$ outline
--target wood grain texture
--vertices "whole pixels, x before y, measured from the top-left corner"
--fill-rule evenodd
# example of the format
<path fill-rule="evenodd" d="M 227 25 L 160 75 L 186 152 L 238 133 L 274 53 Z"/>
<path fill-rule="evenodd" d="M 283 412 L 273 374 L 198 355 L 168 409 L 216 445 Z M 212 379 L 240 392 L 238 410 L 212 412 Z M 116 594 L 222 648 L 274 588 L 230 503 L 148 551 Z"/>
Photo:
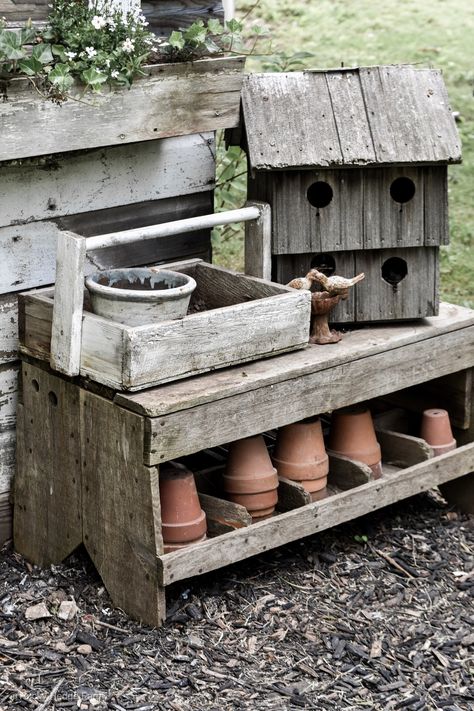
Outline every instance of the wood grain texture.
<path fill-rule="evenodd" d="M 183 27 L 187 27 L 197 21 L 201 20 L 205 23 L 210 19 L 217 19 L 223 21 L 224 13 L 221 0 L 146 0 L 141 3 L 142 11 L 146 17 L 149 23 L 149 30 L 160 36 L 169 35 L 172 31 Z"/>
<path fill-rule="evenodd" d="M 289 511 L 306 505 L 311 503 L 311 494 L 308 493 L 300 483 L 287 479 L 283 477 L 279 477 L 278 494 L 278 499 L 277 508 L 279 512 Z"/>
<path fill-rule="evenodd" d="M 245 248 L 244 252 L 245 258 L 245 274 L 269 280 L 271 279 L 271 236 L 272 232 L 271 223 L 271 209 L 268 203 L 254 202 L 248 202 L 246 206 L 257 206 L 261 212 L 260 217 L 255 221 L 245 222 Z"/>
<path fill-rule="evenodd" d="M 208 535 L 213 536 L 219 535 L 241 528 L 252 525 L 252 517 L 245 507 L 223 499 L 200 492 L 199 497 L 200 503 L 202 508 L 206 514 Z"/>
<path fill-rule="evenodd" d="M 10 498 L 8 492 L 0 495 L 0 548 L 7 541 L 12 538 L 12 527 L 13 517 L 12 506 L 10 502 Z"/>
<path fill-rule="evenodd" d="M 360 322 L 387 321 L 409 319 L 416 319 L 434 316 L 438 313 L 439 305 L 438 277 L 439 267 L 439 250 L 436 246 L 415 248 L 370 250 L 355 253 L 355 273 L 365 272 L 366 277 L 352 291 L 351 297 L 355 299 L 355 321 Z M 392 258 L 404 260 L 408 274 L 395 287 L 383 277 L 383 265 Z"/>
<path fill-rule="evenodd" d="M 468 369 L 426 382 L 401 391 L 390 393 L 384 399 L 396 406 L 401 407 L 413 412 L 420 414 L 426 409 L 433 408 L 442 408 L 448 410 L 452 426 L 464 430 L 470 430 L 474 396 L 473 387 L 473 379 L 472 368 Z"/>
<path fill-rule="evenodd" d="M 157 468 L 148 468 L 142 465 L 143 433 L 143 418 L 130 413 L 95 395 L 81 391 L 81 433 L 83 444 L 82 456 L 84 544 L 114 603 L 128 614 L 152 626 L 159 626 L 165 618 L 164 592 L 159 586 L 157 574 L 157 557 L 163 550 L 158 474 Z"/>
<path fill-rule="evenodd" d="M 433 457 L 433 449 L 421 438 L 377 427 L 376 434 L 377 438 L 382 450 L 382 458 L 384 463 L 401 468 L 412 466 Z"/>
<path fill-rule="evenodd" d="M 0 161 L 112 145 L 117 145 L 210 131 L 238 124 L 240 95 L 244 61 L 241 57 L 198 60 L 191 63 L 156 65 L 146 68 L 147 75 L 134 83 L 129 91 L 110 91 L 93 97 L 86 103 L 69 100 L 58 106 L 39 97 L 25 80 L 12 80 L 8 91 L 9 100 L 0 104 L 0 123 L 2 138 L 0 149 Z"/>
<path fill-rule="evenodd" d="M 79 428 L 79 389 L 74 385 L 30 364 L 22 364 L 23 404 L 18 407 L 17 448 L 17 473 L 15 479 L 15 491 L 14 548 L 34 564 L 44 566 L 60 562 L 82 542 L 81 497 L 81 448 Z"/>
<path fill-rule="evenodd" d="M 373 479 L 373 473 L 369 466 L 361 462 L 352 460 L 344 456 L 328 450 L 329 462 L 328 484 L 337 487 L 342 490 L 347 490 L 365 484 Z"/>
<path fill-rule="evenodd" d="M 48 162 L 35 162 L 3 167 L 0 182 L 0 226 L 13 225 L 100 210 L 211 190 L 214 186 L 215 172 L 215 157 L 214 134 L 204 133 L 128 145 L 108 147 L 50 158 Z"/>
<path fill-rule="evenodd" d="M 15 0 L 0 0 L 0 17 L 5 18 L 8 23 L 23 23 L 30 18 L 36 21 L 42 21 L 46 19 L 48 14 L 48 0 L 36 0 L 28 2 L 18 2 Z"/>
<path fill-rule="evenodd" d="M 206 375 L 196 379 L 168 385 L 134 394 L 116 394 L 115 401 L 122 406 L 152 418 L 192 408 L 288 381 L 299 383 L 308 376 L 316 375 L 328 369 L 377 355 L 392 352 L 398 359 L 403 346 L 426 342 L 422 348 L 428 350 L 437 343 L 437 337 L 447 335 L 446 341 L 453 360 L 452 367 L 449 372 L 455 372 L 463 369 L 462 365 L 456 367 L 457 355 L 455 349 L 449 346 L 450 334 L 461 340 L 468 349 L 474 323 L 474 311 L 442 302 L 439 316 L 412 324 L 395 324 L 366 327 L 347 333 L 342 341 L 333 348 L 327 347 L 311 346 L 301 351 L 246 365 L 244 370 L 238 367 Z M 440 375 L 433 372 L 423 378 L 425 365 L 420 355 L 418 367 L 420 383 Z M 431 356 L 425 364 L 435 371 L 435 365 Z M 387 377 L 387 385 L 394 385 L 387 393 L 397 390 L 397 382 L 391 383 Z"/>
<path fill-rule="evenodd" d="M 18 341 L 18 297 L 16 293 L 0 296 L 0 365 L 8 363 L 17 359 Z"/>
<path fill-rule="evenodd" d="M 10 492 L 16 466 L 16 439 L 15 428 L 0 433 L 0 495 Z"/>
<path fill-rule="evenodd" d="M 86 253 L 86 238 L 67 232 L 61 232 L 58 237 L 55 295 L 52 320 L 50 365 L 55 370 L 71 377 L 80 373 L 84 290 L 84 273 Z"/>
<path fill-rule="evenodd" d="M 0 432 L 4 432 L 10 430 L 15 426 L 16 418 L 16 413 L 18 390 L 18 375 L 19 365 L 17 360 L 6 364 L 0 367 Z"/>
<path fill-rule="evenodd" d="M 195 549 L 176 552 L 159 558 L 161 584 L 168 585 L 182 579 L 205 573 L 337 525 L 414 495 L 457 477 L 474 467 L 474 442 L 449 453 L 398 472 L 396 476 L 383 478 L 361 486 L 255 524 L 251 528 L 233 532 L 219 539 L 205 542 Z"/>
<path fill-rule="evenodd" d="M 406 66 L 381 66 L 366 68 L 271 74 L 250 74 L 245 79 L 242 91 L 243 112 L 251 167 L 258 170 L 310 167 L 385 165 L 396 163 L 412 164 L 460 162 L 460 142 L 440 71 Z"/>
<path fill-rule="evenodd" d="M 220 398 L 197 407 L 148 420 L 148 428 L 145 446 L 145 462 L 151 465 L 223 443 L 249 436 L 321 413 L 383 395 L 398 389 L 470 366 L 474 359 L 474 326 L 467 329 L 406 345 L 402 348 L 388 348 L 383 352 L 358 359 L 317 372 L 310 372 L 304 377 L 291 370 L 289 362 L 285 380 L 229 397 L 221 391 Z M 152 398 L 153 391 L 148 391 L 148 400 Z M 119 395 L 120 402 L 125 402 L 123 396 Z"/>

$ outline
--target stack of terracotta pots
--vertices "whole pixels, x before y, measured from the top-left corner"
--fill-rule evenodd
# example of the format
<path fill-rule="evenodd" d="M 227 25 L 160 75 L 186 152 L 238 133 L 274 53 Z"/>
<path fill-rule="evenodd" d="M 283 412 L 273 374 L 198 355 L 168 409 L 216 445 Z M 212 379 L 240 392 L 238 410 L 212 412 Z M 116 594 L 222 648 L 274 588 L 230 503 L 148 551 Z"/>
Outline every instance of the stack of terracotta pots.
<path fill-rule="evenodd" d="M 371 413 L 365 406 L 354 406 L 335 411 L 332 415 L 328 449 L 347 458 L 367 464 L 372 471 L 374 480 L 382 477 L 381 447 L 377 441 Z"/>
<path fill-rule="evenodd" d="M 456 448 L 457 444 L 453 436 L 448 411 L 438 408 L 428 409 L 423 412 L 421 427 L 421 437 L 433 448 L 435 456 L 439 456 Z"/>
<path fill-rule="evenodd" d="M 254 522 L 267 518 L 273 514 L 278 498 L 278 478 L 277 473 L 272 464 L 262 435 L 258 435 L 236 441 L 230 444 L 224 480 L 224 490 L 228 499 L 233 502 L 244 506 L 250 513 Z"/>
<path fill-rule="evenodd" d="M 277 469 L 279 476 L 300 483 L 311 496 L 312 502 L 327 497 L 327 479 L 329 468 L 328 457 L 325 448 L 320 419 L 315 417 L 285 426 L 279 429 L 273 458 L 273 462 Z"/>
<path fill-rule="evenodd" d="M 160 496 L 163 540 L 165 553 L 171 552 L 192 545 L 202 542 L 206 539 L 207 526 L 205 513 L 201 507 L 193 473 L 181 464 L 170 462 L 160 467 Z"/>

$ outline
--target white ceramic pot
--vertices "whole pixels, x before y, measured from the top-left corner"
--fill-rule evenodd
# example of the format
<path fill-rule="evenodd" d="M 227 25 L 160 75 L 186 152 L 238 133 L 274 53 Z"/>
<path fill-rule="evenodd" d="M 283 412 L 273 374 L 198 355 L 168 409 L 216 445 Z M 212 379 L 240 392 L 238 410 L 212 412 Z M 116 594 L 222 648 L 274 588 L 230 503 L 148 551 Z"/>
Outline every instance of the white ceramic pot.
<path fill-rule="evenodd" d="M 196 287 L 196 281 L 188 275 L 166 270 L 153 270 L 146 268 L 129 268 L 108 270 L 95 273 L 87 277 L 85 283 L 91 297 L 92 310 L 96 314 L 108 319 L 131 326 L 145 325 L 167 320 L 180 319 L 186 315 L 192 293 Z"/>

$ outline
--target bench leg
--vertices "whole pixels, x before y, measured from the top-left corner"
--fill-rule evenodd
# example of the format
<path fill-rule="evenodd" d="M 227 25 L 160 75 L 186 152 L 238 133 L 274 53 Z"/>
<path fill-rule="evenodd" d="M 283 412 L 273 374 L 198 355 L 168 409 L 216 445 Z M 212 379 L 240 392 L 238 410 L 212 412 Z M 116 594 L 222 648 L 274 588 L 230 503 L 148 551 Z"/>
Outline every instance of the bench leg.
<path fill-rule="evenodd" d="M 67 557 L 82 541 L 80 440 L 78 428 L 79 414 L 79 387 L 32 365 L 23 362 L 17 425 L 17 470 L 14 482 L 14 545 L 16 550 L 33 563 L 42 566 L 58 563 Z"/>
<path fill-rule="evenodd" d="M 148 467 L 143 464 L 144 448 L 144 418 L 127 411 L 100 397 L 81 390 L 81 433 L 82 447 L 84 544 L 115 605 L 131 616 L 151 626 L 158 626 L 164 621 L 166 612 L 164 588 L 159 585 L 157 558 L 163 551 L 158 475 L 158 467 Z"/>

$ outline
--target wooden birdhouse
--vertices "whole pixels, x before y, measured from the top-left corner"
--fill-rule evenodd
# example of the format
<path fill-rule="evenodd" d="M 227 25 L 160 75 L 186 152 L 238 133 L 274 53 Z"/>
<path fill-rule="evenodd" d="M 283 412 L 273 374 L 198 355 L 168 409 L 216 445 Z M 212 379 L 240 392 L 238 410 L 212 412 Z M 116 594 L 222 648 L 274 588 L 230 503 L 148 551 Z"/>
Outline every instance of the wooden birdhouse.
<path fill-rule="evenodd" d="M 303 276 L 311 267 L 349 277 L 364 271 L 367 278 L 352 291 L 350 298 L 339 305 L 333 319 L 340 322 L 357 322 L 410 319 L 436 315 L 438 307 L 439 246 L 449 241 L 447 165 L 461 161 L 460 143 L 443 79 L 437 70 L 398 66 L 375 67 L 246 76 L 242 96 L 243 132 L 238 139 L 247 152 L 249 165 L 248 199 L 268 202 L 272 209 L 272 277 L 283 284 L 297 276 Z"/>

